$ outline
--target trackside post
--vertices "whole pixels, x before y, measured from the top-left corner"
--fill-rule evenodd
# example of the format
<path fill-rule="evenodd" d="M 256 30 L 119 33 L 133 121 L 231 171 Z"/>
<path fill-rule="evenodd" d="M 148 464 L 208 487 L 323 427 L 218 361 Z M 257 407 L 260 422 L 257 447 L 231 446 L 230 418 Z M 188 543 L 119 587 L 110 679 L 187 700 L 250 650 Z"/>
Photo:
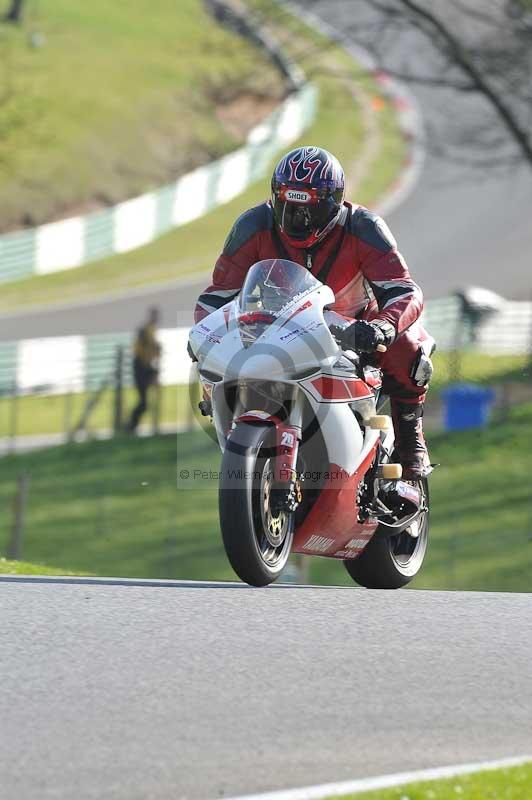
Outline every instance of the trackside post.
<path fill-rule="evenodd" d="M 23 538 L 27 503 L 29 491 L 30 477 L 29 473 L 23 472 L 18 477 L 16 490 L 13 507 L 13 523 L 10 542 L 8 547 L 7 558 L 13 560 L 21 560 L 22 556 Z"/>
<path fill-rule="evenodd" d="M 116 347 L 115 366 L 114 399 L 114 408 L 113 429 L 115 435 L 120 432 L 122 425 L 123 397 L 123 376 L 124 354 L 124 350 L 122 346 Z"/>

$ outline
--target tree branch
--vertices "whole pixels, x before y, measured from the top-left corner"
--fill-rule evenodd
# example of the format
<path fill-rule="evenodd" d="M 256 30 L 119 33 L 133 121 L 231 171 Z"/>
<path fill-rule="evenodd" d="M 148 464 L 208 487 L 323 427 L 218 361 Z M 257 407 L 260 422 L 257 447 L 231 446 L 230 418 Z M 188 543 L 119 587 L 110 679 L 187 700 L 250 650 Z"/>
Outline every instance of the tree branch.
<path fill-rule="evenodd" d="M 520 124 L 509 105 L 492 88 L 460 42 L 448 28 L 443 21 L 426 9 L 421 7 L 413 0 L 398 0 L 410 13 L 411 18 L 416 17 L 420 23 L 419 28 L 428 35 L 427 27 L 437 34 L 442 42 L 446 45 L 455 63 L 464 71 L 478 91 L 488 99 L 495 111 L 518 145 L 526 159 L 532 167 L 532 146 L 527 134 Z"/>

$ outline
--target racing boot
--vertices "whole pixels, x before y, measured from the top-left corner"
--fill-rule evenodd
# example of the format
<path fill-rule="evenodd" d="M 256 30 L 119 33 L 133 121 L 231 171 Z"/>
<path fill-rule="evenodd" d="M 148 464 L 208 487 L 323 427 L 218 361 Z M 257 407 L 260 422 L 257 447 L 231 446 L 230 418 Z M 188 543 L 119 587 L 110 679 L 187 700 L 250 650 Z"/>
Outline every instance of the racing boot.
<path fill-rule="evenodd" d="M 422 428 L 423 404 L 409 404 L 392 399 L 391 403 L 393 423 L 396 441 L 396 447 L 403 470 L 402 477 L 406 480 L 418 480 L 429 475 L 432 470 Z"/>

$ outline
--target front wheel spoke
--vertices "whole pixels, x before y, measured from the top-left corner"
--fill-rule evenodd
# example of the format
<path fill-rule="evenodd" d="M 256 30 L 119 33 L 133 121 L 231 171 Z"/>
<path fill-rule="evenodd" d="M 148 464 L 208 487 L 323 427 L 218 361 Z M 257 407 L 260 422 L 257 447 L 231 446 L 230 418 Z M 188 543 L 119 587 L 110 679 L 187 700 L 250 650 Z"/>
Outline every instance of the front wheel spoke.
<path fill-rule="evenodd" d="M 263 535 L 262 540 L 260 547 L 262 557 L 265 562 L 270 563 L 275 554 L 275 547 L 270 543 L 265 535 Z"/>
<path fill-rule="evenodd" d="M 268 550 L 270 545 L 268 540 L 265 534 L 263 533 L 260 538 L 259 544 L 259 548 L 264 558 Z"/>
<path fill-rule="evenodd" d="M 263 555 L 264 561 L 270 565 L 272 565 L 273 562 L 275 558 L 275 548 L 274 548 L 270 545 L 266 551 Z"/>

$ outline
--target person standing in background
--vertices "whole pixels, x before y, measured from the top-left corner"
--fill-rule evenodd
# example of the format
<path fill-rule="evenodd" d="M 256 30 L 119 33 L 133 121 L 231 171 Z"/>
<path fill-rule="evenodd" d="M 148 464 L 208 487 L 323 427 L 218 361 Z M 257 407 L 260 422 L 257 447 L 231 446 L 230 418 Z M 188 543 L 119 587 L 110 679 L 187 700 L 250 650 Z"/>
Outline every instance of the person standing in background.
<path fill-rule="evenodd" d="M 157 327 L 159 319 L 159 310 L 154 307 L 149 310 L 146 322 L 138 329 L 134 343 L 133 371 L 135 386 L 138 392 L 139 400 L 132 412 L 127 428 L 128 431 L 133 432 L 137 429 L 140 419 L 147 409 L 148 388 L 158 382 L 161 353 L 161 347 L 156 337 Z"/>

